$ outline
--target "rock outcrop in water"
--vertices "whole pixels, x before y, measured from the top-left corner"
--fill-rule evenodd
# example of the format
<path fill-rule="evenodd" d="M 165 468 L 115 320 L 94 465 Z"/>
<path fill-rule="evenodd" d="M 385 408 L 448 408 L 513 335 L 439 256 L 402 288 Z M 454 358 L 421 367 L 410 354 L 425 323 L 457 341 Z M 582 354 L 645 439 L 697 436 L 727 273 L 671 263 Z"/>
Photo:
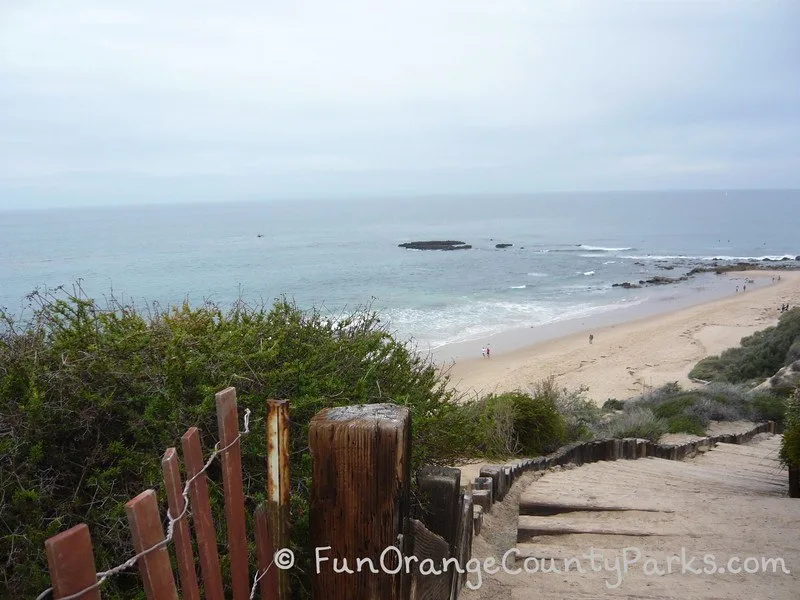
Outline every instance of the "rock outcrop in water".
<path fill-rule="evenodd" d="M 628 282 L 624 282 L 622 283 L 616 283 L 612 284 L 612 287 L 621 287 L 627 289 L 637 289 L 641 287 L 641 285 L 635 284 Z"/>
<path fill-rule="evenodd" d="M 638 284 L 627 282 L 612 284 L 612 287 L 621 287 L 627 289 L 634 289 L 652 285 L 663 285 L 681 282 L 681 281 L 685 281 L 689 278 L 686 276 L 682 276 L 678 278 L 672 278 L 660 276 L 656 276 L 646 280 L 639 280 Z"/>
<path fill-rule="evenodd" d="M 511 243 L 499 243 L 495 245 L 495 248 L 501 249 L 511 247 L 514 245 Z"/>
<path fill-rule="evenodd" d="M 419 241 L 403 243 L 399 244 L 399 247 L 410 249 L 423 250 L 452 250 L 471 249 L 472 246 L 462 241 L 446 240 L 435 240 L 431 241 Z"/>

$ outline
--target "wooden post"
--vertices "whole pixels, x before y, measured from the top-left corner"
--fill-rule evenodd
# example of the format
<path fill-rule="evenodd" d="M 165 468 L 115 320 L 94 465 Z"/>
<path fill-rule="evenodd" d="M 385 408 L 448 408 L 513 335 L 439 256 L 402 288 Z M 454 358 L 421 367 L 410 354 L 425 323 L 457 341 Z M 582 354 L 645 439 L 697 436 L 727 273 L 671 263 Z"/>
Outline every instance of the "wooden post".
<path fill-rule="evenodd" d="M 267 513 L 265 507 L 262 505 L 257 508 L 255 515 L 256 535 L 256 542 L 259 574 L 266 572 L 261 578 L 259 583 L 261 600 L 275 600 L 279 599 L 278 579 L 277 575 L 280 570 L 273 563 L 275 548 L 269 532 L 269 525 Z"/>
<path fill-rule="evenodd" d="M 190 495 L 193 526 L 197 543 L 205 596 L 207 600 L 225 600 L 222 583 L 215 531 L 211 513 L 206 475 L 202 473 L 190 484 Z M 199 433 L 197 427 L 191 427 L 181 438 L 184 459 L 188 478 L 192 477 L 201 471 L 204 463 Z"/>
<path fill-rule="evenodd" d="M 273 547 L 277 550 L 288 547 L 289 541 L 289 510 L 290 496 L 289 447 L 289 403 L 285 400 L 269 400 L 266 425 L 267 435 L 267 515 Z M 288 600 L 290 591 L 288 572 L 279 569 L 277 575 L 279 593 L 278 600 Z"/>
<path fill-rule="evenodd" d="M 150 488 L 125 504 L 126 513 L 133 541 L 134 549 L 137 554 L 142 552 L 164 540 L 164 533 L 159 512 L 155 491 Z M 148 600 L 178 600 L 178 596 L 167 547 L 163 546 L 139 558 L 137 562 Z"/>
<path fill-rule="evenodd" d="M 492 497 L 493 501 L 501 501 L 503 497 L 502 495 L 501 482 L 501 475 L 502 471 L 500 466 L 494 465 L 486 465 L 480 468 L 479 474 L 481 478 L 490 478 L 492 481 Z"/>
<path fill-rule="evenodd" d="M 45 546 L 54 600 L 75 594 L 97 582 L 95 564 L 89 530 L 85 524 L 79 524 L 46 540 Z M 100 593 L 98 588 L 81 595 L 78 600 L 100 600 Z"/>
<path fill-rule="evenodd" d="M 474 535 L 479 535 L 481 531 L 483 522 L 483 508 L 475 503 L 473 506 L 473 510 L 474 524 L 473 522 L 474 530 Z M 473 499 L 474 497 L 474 491 L 473 493 Z"/>
<path fill-rule="evenodd" d="M 229 448 L 220 454 L 224 490 L 227 537 L 230 561 L 233 600 L 248 600 L 250 592 L 244 501 L 242 468 L 241 463 L 241 441 L 237 439 L 239 432 L 236 392 L 235 388 L 229 387 L 215 395 L 220 446 Z"/>
<path fill-rule="evenodd" d="M 800 498 L 800 466 L 791 466 L 788 468 L 789 482 L 789 498 Z"/>
<path fill-rule="evenodd" d="M 177 559 L 180 579 L 181 595 L 183 600 L 199 600 L 200 596 L 188 522 L 188 512 L 186 517 L 175 523 L 174 534 L 175 551 Z M 184 510 L 183 486 L 180 474 L 177 453 L 175 448 L 168 448 L 162 459 L 162 469 L 168 501 L 170 515 L 174 518 L 178 517 Z"/>
<path fill-rule="evenodd" d="M 408 592 L 408 579 L 401 571 L 396 575 L 385 574 L 379 560 L 387 548 L 394 547 L 404 554 L 408 546 L 407 532 L 410 444 L 410 415 L 407 408 L 390 404 L 374 404 L 325 409 L 311 419 L 309 431 L 309 442 L 312 459 L 311 527 L 311 544 L 319 556 L 329 560 L 317 562 L 312 577 L 312 595 L 317 600 L 406 600 Z M 368 565 L 363 564 L 361 570 L 352 574 L 334 573 L 333 560 L 337 558 L 340 569 L 345 558 L 350 569 L 356 571 L 358 558 L 371 558 L 378 573 L 372 573 Z M 397 568 L 397 552 L 387 551 L 384 555 L 384 563 L 389 568 Z"/>
<path fill-rule="evenodd" d="M 458 527 L 460 514 L 457 508 L 460 495 L 460 488 L 461 470 L 453 468 L 430 466 L 421 469 L 417 476 L 418 486 L 422 494 L 423 508 L 422 522 L 427 529 L 446 540 L 452 553 L 456 547 Z"/>

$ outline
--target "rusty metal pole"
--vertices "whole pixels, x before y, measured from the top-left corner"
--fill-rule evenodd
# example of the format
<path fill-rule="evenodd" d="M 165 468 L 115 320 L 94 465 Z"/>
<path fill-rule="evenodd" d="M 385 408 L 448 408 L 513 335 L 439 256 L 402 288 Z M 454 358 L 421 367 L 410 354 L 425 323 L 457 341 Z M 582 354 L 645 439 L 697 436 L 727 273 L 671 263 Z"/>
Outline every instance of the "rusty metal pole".
<path fill-rule="evenodd" d="M 285 400 L 268 400 L 267 425 L 267 512 L 271 538 L 276 551 L 289 546 L 289 515 L 290 489 L 289 455 L 289 403 Z M 278 579 L 279 600 L 289 600 L 289 581 L 287 571 L 280 570 L 277 575 Z"/>

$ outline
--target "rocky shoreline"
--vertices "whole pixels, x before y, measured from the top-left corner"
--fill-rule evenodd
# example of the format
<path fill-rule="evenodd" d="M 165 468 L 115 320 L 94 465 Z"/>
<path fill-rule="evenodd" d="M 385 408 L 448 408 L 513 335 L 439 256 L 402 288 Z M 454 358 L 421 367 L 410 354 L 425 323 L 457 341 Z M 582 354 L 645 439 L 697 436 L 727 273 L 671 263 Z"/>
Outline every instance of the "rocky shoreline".
<path fill-rule="evenodd" d="M 659 285 L 666 285 L 686 281 L 697 274 L 706 273 L 712 273 L 721 274 L 729 272 L 762 270 L 766 271 L 783 270 L 800 270 L 800 255 L 794 260 L 787 258 L 779 260 L 765 259 L 753 262 L 740 262 L 722 265 L 715 261 L 709 267 L 694 267 L 682 276 L 674 278 L 658 276 L 633 282 L 625 282 L 615 283 L 611 286 L 627 289 L 636 289 L 648 286 Z M 666 270 L 674 269 L 675 265 L 657 267 Z"/>

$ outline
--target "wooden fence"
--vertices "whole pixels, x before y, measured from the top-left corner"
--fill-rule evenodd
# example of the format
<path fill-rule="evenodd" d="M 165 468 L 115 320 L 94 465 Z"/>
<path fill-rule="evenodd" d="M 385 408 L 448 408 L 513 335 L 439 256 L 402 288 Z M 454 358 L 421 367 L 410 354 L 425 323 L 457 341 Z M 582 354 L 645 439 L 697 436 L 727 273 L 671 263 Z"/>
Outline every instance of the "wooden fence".
<path fill-rule="evenodd" d="M 181 438 L 187 484 L 182 484 L 177 449 L 168 447 L 162 459 L 164 484 L 168 501 L 168 528 L 166 537 L 154 489 L 148 489 L 129 501 L 125 508 L 136 556 L 111 570 L 97 574 L 89 529 L 83 523 L 48 539 L 45 544 L 54 599 L 100 600 L 102 581 L 134 565 L 138 568 L 148 600 L 177 600 L 178 586 L 171 566 L 168 543 L 171 539 L 178 570 L 178 580 L 182 598 L 188 600 L 224 600 L 224 590 L 205 470 L 215 457 L 220 457 L 230 571 L 230 587 L 233 600 L 245 600 L 253 596 L 257 584 L 261 600 L 284 600 L 288 598 L 288 582 L 285 574 L 272 565 L 274 549 L 285 547 L 288 536 L 289 467 L 288 406 L 286 401 L 268 401 L 267 433 L 268 437 L 268 505 L 258 507 L 254 515 L 258 570 L 251 589 L 241 462 L 241 436 L 249 432 L 249 411 L 245 411 L 245 432 L 240 432 L 235 388 L 228 388 L 216 394 L 216 403 L 219 443 L 208 460 L 204 462 L 199 431 L 193 426 Z M 189 507 L 198 557 L 194 555 L 190 530 L 187 518 Z M 201 577 L 196 576 L 198 562 Z"/>
<path fill-rule="evenodd" d="M 667 446 L 636 439 L 593 440 L 564 447 L 549 456 L 514 461 L 510 464 L 485 466 L 475 480 L 462 483 L 459 469 L 426 466 L 417 475 L 417 489 L 423 500 L 411 506 L 411 458 L 410 415 L 407 408 L 390 404 L 374 404 L 325 409 L 312 418 L 309 429 L 309 446 L 312 460 L 311 537 L 314 568 L 311 579 L 313 597 L 318 600 L 457 600 L 465 581 L 464 568 L 471 557 L 472 540 L 481 530 L 484 513 L 504 498 L 517 476 L 527 470 L 543 470 L 557 465 L 654 456 L 678 461 L 718 442 L 744 443 L 760 432 L 775 432 L 774 423 L 765 423 L 744 434 L 711 437 L 681 445 Z M 191 427 L 182 438 L 184 463 L 190 483 L 187 487 L 198 557 L 193 556 L 190 530 L 185 518 L 174 521 L 174 547 L 182 599 L 204 598 L 219 600 L 224 596 L 198 430 Z M 288 403 L 270 400 L 267 422 L 268 448 L 268 503 L 258 508 L 255 515 L 259 587 L 261 600 L 286 600 L 289 596 L 287 573 L 272 566 L 275 550 L 287 546 L 289 485 L 288 446 Z M 250 598 L 256 587 L 250 588 L 236 397 L 233 387 L 216 394 L 233 600 Z M 165 539 L 154 490 L 147 490 L 126 504 L 127 514 L 137 556 L 126 564 L 137 564 L 148 600 L 172 600 L 179 597 L 166 545 L 157 546 Z M 96 573 L 88 527 L 79 525 L 45 542 L 55 598 L 90 600 L 100 599 L 99 589 L 85 590 L 110 572 Z M 176 449 L 168 448 L 162 461 L 170 515 L 180 515 L 185 511 Z M 195 565 L 199 562 L 202 579 L 198 582 Z"/>

